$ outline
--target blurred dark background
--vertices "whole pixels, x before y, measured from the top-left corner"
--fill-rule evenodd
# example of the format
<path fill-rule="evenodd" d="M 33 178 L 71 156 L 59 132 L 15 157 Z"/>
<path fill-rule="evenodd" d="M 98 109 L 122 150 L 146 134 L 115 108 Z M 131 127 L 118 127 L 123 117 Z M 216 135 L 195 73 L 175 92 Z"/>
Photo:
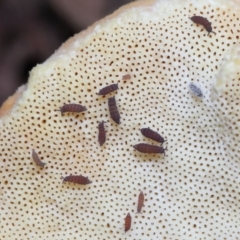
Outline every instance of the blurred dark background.
<path fill-rule="evenodd" d="M 18 87 L 27 82 L 30 70 L 37 64 L 43 62 L 64 42 L 70 37 L 86 28 L 99 19 L 111 13 L 121 6 L 134 0 L 0 0 L 0 105 L 11 95 L 16 91 Z"/>

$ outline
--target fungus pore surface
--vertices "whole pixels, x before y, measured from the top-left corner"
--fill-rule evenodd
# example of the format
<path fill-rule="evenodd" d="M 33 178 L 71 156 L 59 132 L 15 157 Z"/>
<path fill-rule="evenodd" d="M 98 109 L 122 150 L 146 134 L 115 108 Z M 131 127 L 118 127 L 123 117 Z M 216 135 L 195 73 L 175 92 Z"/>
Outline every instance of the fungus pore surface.
<path fill-rule="evenodd" d="M 28 84 L 22 88 L 4 104 L 0 114 L 0 240 L 60 239 L 103 240 L 112 239 L 153 240 L 157 239 L 176 240 L 210 239 L 223 240 L 239 239 L 240 233 L 240 132 L 240 39 L 240 2 L 235 0 L 171 1 L 137 1 L 123 8 L 67 41 L 44 63 L 35 67 L 31 72 Z M 167 147 L 166 154 L 145 154 L 137 151 L 132 147 L 138 143 L 159 144 L 141 134 L 140 129 L 148 127 L 161 134 L 168 141 L 163 143 L 163 148 Z M 119 126 L 111 119 L 108 107 L 108 98 L 115 96 L 121 118 Z M 87 185 L 81 185 L 67 182 L 63 183 L 61 178 L 71 174 L 87 176 L 92 183 Z M 87 111 L 80 113 L 63 113 L 56 111 L 66 103 L 76 103 L 86 107 Z M 193 23 L 189 18 L 194 15 L 206 17 L 212 24 L 213 32 L 209 36 L 204 27 Z M 104 120 L 106 129 L 106 142 L 100 147 L 98 140 L 98 124 Z M 118 90 L 105 96 L 98 96 L 99 89 L 118 82 Z M 191 82 L 199 86 L 204 96 L 200 98 L 190 93 L 189 86 Z M 39 157 L 46 165 L 42 168 L 38 167 L 30 156 L 34 148 Z M 133 221 L 130 230 L 125 233 L 124 229 L 125 217 L 130 212 Z M 136 214 L 139 194 L 142 190 L 145 200 L 140 214 Z M 122 80 L 123 75 L 131 74 L 131 79 Z"/>

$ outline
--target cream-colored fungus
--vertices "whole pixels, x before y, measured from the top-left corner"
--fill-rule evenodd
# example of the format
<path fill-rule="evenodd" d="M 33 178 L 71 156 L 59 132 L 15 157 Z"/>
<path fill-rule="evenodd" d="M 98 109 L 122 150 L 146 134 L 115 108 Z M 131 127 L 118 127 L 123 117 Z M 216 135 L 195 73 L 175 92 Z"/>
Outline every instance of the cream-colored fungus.
<path fill-rule="evenodd" d="M 240 15 L 240 1 L 206 0 L 201 1 L 185 0 L 163 0 L 147 1 L 134 2 L 69 40 L 44 63 L 34 68 L 31 72 L 28 84 L 7 101 L 1 110 L 0 133 L 0 240 L 60 239 L 103 240 L 121 239 L 144 240 L 150 239 L 183 240 L 203 239 L 207 240 L 240 239 L 240 109 L 239 105 L 240 87 Z M 132 146 L 141 142 L 156 144 L 153 140 L 147 139 L 141 134 L 140 129 L 149 126 L 168 140 L 162 145 L 168 148 L 165 158 L 162 154 L 144 154 L 136 151 Z M 121 124 L 116 124 L 109 116 L 107 98 L 115 96 L 121 117 Z M 76 103 L 87 107 L 87 111 L 80 113 L 66 113 L 62 116 L 57 110 L 65 103 Z M 67 182 L 63 184 L 61 178 L 71 174 L 87 176 L 93 183 L 83 186 Z M 209 34 L 202 26 L 194 24 L 188 17 L 199 15 L 209 19 L 216 34 Z M 105 144 L 100 147 L 98 140 L 98 124 L 101 120 L 106 122 L 107 138 Z M 118 82 L 119 90 L 106 96 L 97 96 L 98 92 L 102 87 Z M 189 91 L 189 85 L 192 81 L 200 87 L 204 96 L 196 99 Z M 42 169 L 33 162 L 31 154 L 33 148 L 46 165 Z M 138 197 L 142 190 L 145 199 L 141 214 L 136 214 Z M 129 212 L 132 218 L 131 229 L 125 233 L 124 229 L 125 217 Z M 129 73 L 132 78 L 125 81 L 121 78 Z"/>

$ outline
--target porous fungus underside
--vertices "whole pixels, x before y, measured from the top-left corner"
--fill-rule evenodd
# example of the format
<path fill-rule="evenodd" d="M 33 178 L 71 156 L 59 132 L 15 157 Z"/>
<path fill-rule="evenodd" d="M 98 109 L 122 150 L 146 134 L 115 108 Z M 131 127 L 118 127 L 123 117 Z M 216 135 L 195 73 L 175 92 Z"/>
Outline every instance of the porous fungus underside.
<path fill-rule="evenodd" d="M 146 1 L 135 3 L 118 12 L 108 20 L 96 24 L 85 32 L 75 36 L 62 46 L 50 59 L 32 70 L 27 88 L 15 103 L 9 114 L 2 117 L 0 125 L 0 239 L 52 239 L 132 239 L 136 240 L 145 239 L 238 239 L 240 235 L 240 163 L 239 156 L 240 152 L 239 115 L 240 66 L 239 40 L 240 34 L 239 1 L 189 1 Z M 143 154 L 136 151 L 132 146 L 141 142 L 157 144 L 141 135 L 140 128 L 149 127 L 159 133 L 168 140 L 163 146 L 168 147 L 165 158 L 162 154 Z M 87 107 L 87 111 L 79 114 L 66 113 L 62 115 L 57 110 L 65 103 L 77 103 Z M 109 114 L 107 99 L 115 95 L 121 118 L 119 125 L 112 121 Z M 70 183 L 63 183 L 61 178 L 71 174 L 87 176 L 93 183 L 83 186 Z M 217 34 L 210 34 L 201 26 L 195 24 L 188 18 L 194 15 L 205 16 L 212 24 L 213 30 Z M 106 121 L 107 140 L 101 148 L 98 142 L 98 121 Z M 118 82 L 119 90 L 107 96 L 97 96 L 98 91 L 104 86 Z M 190 82 L 196 83 L 202 90 L 204 97 L 199 99 L 190 94 L 188 87 Z M 46 163 L 43 169 L 35 165 L 31 157 L 32 148 L 36 151 L 42 161 Z M 136 214 L 139 191 L 143 191 L 145 199 L 141 214 Z M 124 233 L 124 220 L 129 211 L 132 217 L 132 226 L 128 232 Z M 122 76 L 130 73 L 132 79 L 123 81 Z"/>

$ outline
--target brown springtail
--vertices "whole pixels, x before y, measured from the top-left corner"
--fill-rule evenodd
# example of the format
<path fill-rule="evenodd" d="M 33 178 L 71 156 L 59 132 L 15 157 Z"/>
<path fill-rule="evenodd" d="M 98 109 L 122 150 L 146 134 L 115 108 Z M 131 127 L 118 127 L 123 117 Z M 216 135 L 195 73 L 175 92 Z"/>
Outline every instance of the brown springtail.
<path fill-rule="evenodd" d="M 34 149 L 32 151 L 32 157 L 34 161 L 38 166 L 43 167 L 45 167 L 43 166 L 47 163 L 42 162 L 39 157 L 37 153 L 36 153 Z"/>
<path fill-rule="evenodd" d="M 115 97 L 115 96 L 108 99 L 108 103 L 110 115 L 114 122 L 117 122 L 115 123 L 120 124 L 120 116 L 116 103 Z"/>
<path fill-rule="evenodd" d="M 144 143 L 139 143 L 141 144 L 137 144 L 132 147 L 134 148 L 138 151 L 142 153 L 154 153 L 158 154 L 159 153 L 163 153 L 165 157 L 165 151 L 167 150 L 167 146 L 165 149 L 162 147 L 148 144 Z"/>
<path fill-rule="evenodd" d="M 208 35 L 212 32 L 215 34 L 216 34 L 216 33 L 212 31 L 212 29 L 211 22 L 208 21 L 208 19 L 201 16 L 194 16 L 190 18 L 194 23 L 199 24 L 203 26 L 204 26 L 204 28 L 208 31 Z"/>
<path fill-rule="evenodd" d="M 149 128 L 143 128 L 142 127 L 141 132 L 144 136 L 160 143 L 164 143 L 165 141 L 163 137 L 158 133 L 154 131 Z"/>
<path fill-rule="evenodd" d="M 88 179 L 88 178 L 81 175 L 70 175 L 63 178 L 62 176 L 63 182 L 63 183 L 68 182 L 76 183 L 79 184 L 84 185 L 93 183 Z"/>
<path fill-rule="evenodd" d="M 105 142 L 106 140 L 106 133 L 104 125 L 104 121 L 103 121 L 99 123 L 98 126 L 99 132 L 98 136 L 98 140 L 101 147 Z"/>
<path fill-rule="evenodd" d="M 141 210 L 143 206 L 144 200 L 144 195 L 142 191 L 141 191 L 139 195 L 138 200 L 137 213 L 141 213 Z"/>
<path fill-rule="evenodd" d="M 110 85 L 105 87 L 100 90 L 97 94 L 98 95 L 106 95 L 118 89 L 118 84 L 112 84 Z"/>
<path fill-rule="evenodd" d="M 127 232 L 131 227 L 131 216 L 129 212 L 125 218 L 125 232 Z"/>
<path fill-rule="evenodd" d="M 127 80 L 131 79 L 131 75 L 129 74 L 127 74 L 123 76 L 122 79 L 123 80 Z"/>
<path fill-rule="evenodd" d="M 87 110 L 87 108 L 86 107 L 79 104 L 75 104 L 71 103 L 73 104 L 65 104 L 58 110 L 55 111 L 61 111 L 61 115 L 62 114 L 66 112 L 80 113 Z"/>

